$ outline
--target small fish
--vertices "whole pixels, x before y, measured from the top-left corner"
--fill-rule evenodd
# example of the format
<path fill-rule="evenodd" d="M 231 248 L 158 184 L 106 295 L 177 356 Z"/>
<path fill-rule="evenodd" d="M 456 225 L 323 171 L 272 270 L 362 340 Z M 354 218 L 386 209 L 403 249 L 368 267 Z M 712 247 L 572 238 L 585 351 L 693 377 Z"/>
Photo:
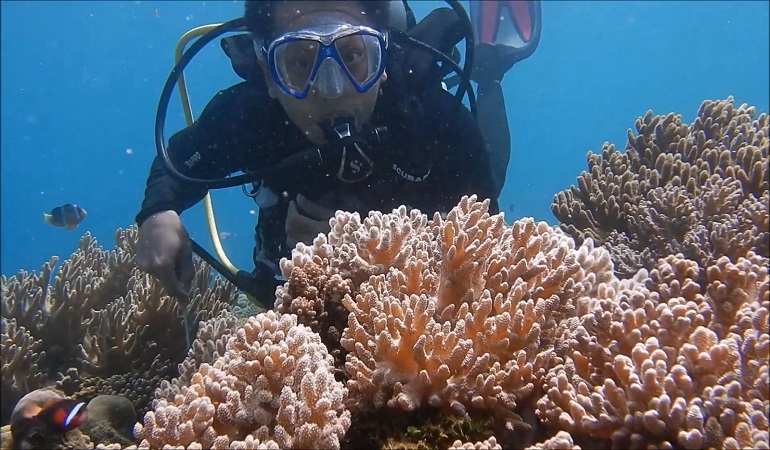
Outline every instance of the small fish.
<path fill-rule="evenodd" d="M 60 429 L 64 432 L 77 428 L 83 425 L 87 417 L 86 405 L 85 402 L 79 402 L 75 400 L 67 399 L 60 399 L 48 403 L 40 412 L 35 415 L 37 419 L 43 421 Z"/>
<path fill-rule="evenodd" d="M 58 227 L 65 227 L 69 230 L 76 228 L 83 220 L 86 217 L 87 213 L 84 209 L 74 204 L 69 203 L 52 209 L 50 213 L 44 213 L 43 218 L 44 222 L 50 223 L 52 225 Z"/>
<path fill-rule="evenodd" d="M 157 18 L 159 18 L 159 13 L 158 8 L 155 8 L 154 11 L 154 16 Z"/>

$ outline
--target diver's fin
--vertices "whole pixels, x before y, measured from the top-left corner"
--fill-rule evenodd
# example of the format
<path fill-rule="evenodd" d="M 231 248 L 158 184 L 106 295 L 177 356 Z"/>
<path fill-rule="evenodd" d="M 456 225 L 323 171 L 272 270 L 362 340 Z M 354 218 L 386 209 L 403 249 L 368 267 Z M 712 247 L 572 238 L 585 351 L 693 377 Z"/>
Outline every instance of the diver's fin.
<path fill-rule="evenodd" d="M 475 35 L 476 45 L 487 44 L 500 47 L 502 51 L 516 62 L 523 60 L 534 52 L 540 40 L 542 8 L 540 0 L 470 0 L 471 17 Z"/>

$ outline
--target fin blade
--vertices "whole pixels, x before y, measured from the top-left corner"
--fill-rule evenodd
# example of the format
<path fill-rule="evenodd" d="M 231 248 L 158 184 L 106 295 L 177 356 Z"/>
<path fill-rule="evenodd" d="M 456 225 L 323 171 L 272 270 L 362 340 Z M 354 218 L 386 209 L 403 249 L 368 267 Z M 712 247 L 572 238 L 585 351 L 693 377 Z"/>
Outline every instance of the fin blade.
<path fill-rule="evenodd" d="M 491 0 L 470 0 L 471 17 L 478 44 L 484 43 L 494 45 L 499 45 L 519 49 L 527 46 L 538 37 L 537 29 L 540 23 L 540 2 L 536 0 L 509 0 L 505 1 Z"/>

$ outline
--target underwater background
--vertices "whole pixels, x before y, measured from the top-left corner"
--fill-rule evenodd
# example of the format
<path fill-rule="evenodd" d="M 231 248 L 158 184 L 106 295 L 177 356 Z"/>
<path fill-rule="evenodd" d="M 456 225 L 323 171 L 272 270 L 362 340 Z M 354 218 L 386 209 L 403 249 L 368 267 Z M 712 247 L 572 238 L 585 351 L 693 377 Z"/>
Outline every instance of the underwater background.
<path fill-rule="evenodd" d="M 153 132 L 158 96 L 172 66 L 174 49 L 179 38 L 192 27 L 229 20 L 242 14 L 243 1 L 105 2 L 43 2 L 1 1 L 0 5 L 2 52 L 2 134 L 2 208 L 0 270 L 9 277 L 21 269 L 37 271 L 51 255 L 69 256 L 86 230 L 107 247 L 113 242 L 116 228 L 130 226 L 140 206 L 149 165 L 155 154 Z M 508 222 L 527 216 L 557 224 L 550 207 L 554 194 L 569 187 L 586 167 L 586 151 L 599 152 L 605 139 L 622 148 L 634 120 L 651 108 L 655 114 L 681 113 L 683 122 L 691 123 L 702 100 L 735 97 L 736 104 L 747 103 L 756 107 L 757 114 L 768 111 L 768 2 L 573 2 L 549 1 L 543 2 L 543 35 L 536 53 L 513 68 L 503 80 L 513 145 L 507 181 L 499 202 Z M 255 204 L 237 188 L 212 192 L 216 217 L 226 253 L 237 267 L 251 270 Z M 215 92 L 239 81 L 219 46 L 211 43 L 186 70 L 188 89 L 196 116 Z M 89 211 L 86 220 L 73 232 L 44 223 L 41 215 L 64 203 L 75 203 Z M 182 215 L 192 238 L 211 250 L 200 204 Z M 166 137 L 184 126 L 177 93 L 173 94 L 166 127 Z M 418 19 L 444 2 L 412 0 L 411 5 Z"/>

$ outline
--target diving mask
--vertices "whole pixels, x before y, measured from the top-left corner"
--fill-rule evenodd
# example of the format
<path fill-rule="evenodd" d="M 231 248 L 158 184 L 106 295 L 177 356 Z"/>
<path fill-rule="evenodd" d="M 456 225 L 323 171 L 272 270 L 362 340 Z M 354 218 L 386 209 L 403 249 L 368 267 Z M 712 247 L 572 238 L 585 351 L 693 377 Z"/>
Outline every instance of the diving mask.
<path fill-rule="evenodd" d="M 385 69 L 387 42 L 387 35 L 367 26 L 346 24 L 325 24 L 283 34 L 271 42 L 266 48 L 258 40 L 254 43 L 257 54 L 267 57 L 267 63 L 274 81 L 284 92 L 298 99 L 305 98 L 313 87 L 325 98 L 336 98 L 343 94 L 346 79 L 361 94 L 374 86 L 381 77 Z"/>

